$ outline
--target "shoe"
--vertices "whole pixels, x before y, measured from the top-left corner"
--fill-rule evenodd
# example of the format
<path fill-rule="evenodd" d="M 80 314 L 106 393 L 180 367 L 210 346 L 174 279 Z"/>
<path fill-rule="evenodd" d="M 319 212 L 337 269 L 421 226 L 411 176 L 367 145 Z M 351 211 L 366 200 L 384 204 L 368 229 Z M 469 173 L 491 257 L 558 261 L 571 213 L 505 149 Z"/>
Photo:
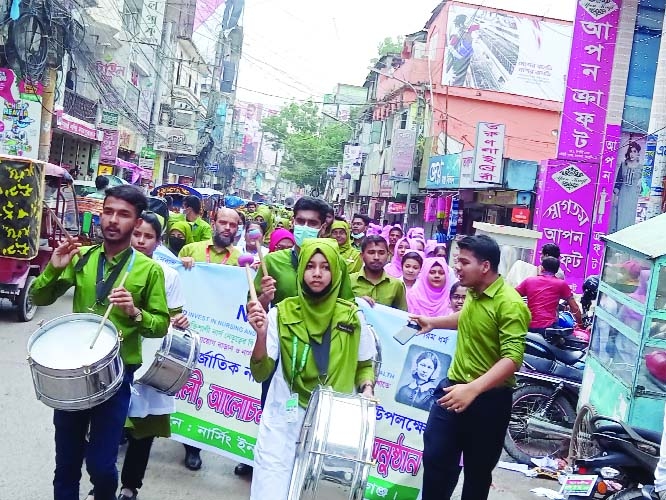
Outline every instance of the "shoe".
<path fill-rule="evenodd" d="M 245 463 L 240 463 L 235 467 L 234 472 L 235 475 L 242 477 L 250 475 L 253 471 L 253 467 L 249 465 L 243 464 Z"/>
<path fill-rule="evenodd" d="M 137 496 L 138 492 L 136 492 L 128 488 L 123 487 L 120 494 L 119 495 L 117 500 L 137 500 Z"/>
<path fill-rule="evenodd" d="M 190 470 L 195 471 L 201 469 L 202 465 L 202 460 L 201 460 L 199 451 L 192 451 L 188 450 L 186 453 L 185 462 L 185 466 Z"/>

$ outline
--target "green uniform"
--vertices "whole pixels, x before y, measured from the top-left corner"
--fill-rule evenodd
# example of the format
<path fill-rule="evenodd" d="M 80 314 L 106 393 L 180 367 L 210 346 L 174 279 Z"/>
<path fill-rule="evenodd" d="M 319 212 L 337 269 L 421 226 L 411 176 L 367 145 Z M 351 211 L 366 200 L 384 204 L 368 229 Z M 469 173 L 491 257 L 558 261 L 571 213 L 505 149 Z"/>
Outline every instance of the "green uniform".
<path fill-rule="evenodd" d="M 277 306 L 277 326 L 279 342 L 279 351 L 285 382 L 290 383 L 292 379 L 292 361 L 294 342 L 296 342 L 296 361 L 300 364 L 307 346 L 314 342 L 321 345 L 326 330 L 330 326 L 331 334 L 329 366 L 323 381 L 310 350 L 307 356 L 304 368 L 294 376 L 292 390 L 298 394 L 300 407 L 306 408 L 312 391 L 321 383 L 339 392 L 350 393 L 363 381 L 374 381 L 373 359 L 359 360 L 359 348 L 361 341 L 361 326 L 357 306 L 352 302 L 339 298 L 343 277 L 347 274 L 343 263 L 337 257 L 337 245 L 329 239 L 313 239 L 307 241 L 302 249 L 296 278 L 302 281 L 307 263 L 315 252 L 320 251 L 329 262 L 332 276 L 331 286 L 325 297 L 311 298 L 299 284 L 297 295 L 281 301 Z M 266 355 L 263 359 L 251 361 L 251 370 L 254 378 L 259 382 L 266 381 L 274 369 L 276 360 Z"/>
<path fill-rule="evenodd" d="M 390 307 L 406 311 L 408 310 L 405 285 L 401 280 L 389 276 L 384 272 L 380 280 L 377 284 L 372 283 L 365 275 L 365 268 L 361 271 L 353 274 L 350 276 L 353 291 L 356 297 L 369 296 L 377 303 Z"/>
<path fill-rule="evenodd" d="M 347 265 L 347 269 L 350 274 L 361 271 L 363 264 L 361 253 L 357 249 L 352 247 L 349 225 L 344 221 L 339 221 L 335 220 L 331 225 L 329 232 L 331 232 L 336 229 L 343 229 L 347 232 L 347 237 L 346 241 L 343 245 L 339 245 L 339 253 L 345 261 Z"/>
<path fill-rule="evenodd" d="M 458 382 L 468 383 L 478 378 L 490 370 L 500 359 L 507 358 L 512 360 L 518 368 L 522 363 L 525 345 L 525 339 L 531 317 L 529 310 L 517 291 L 505 282 L 501 276 L 482 293 L 478 294 L 470 289 L 458 321 L 458 334 L 455 354 L 448 372 L 448 379 Z M 515 385 L 515 377 L 511 377 L 506 384 L 511 386 Z"/>
<path fill-rule="evenodd" d="M 212 230 L 210 225 L 199 216 L 195 221 L 190 223 L 192 230 L 192 237 L 194 242 L 200 242 L 210 240 L 212 239 Z"/>
<path fill-rule="evenodd" d="M 134 305 L 142 311 L 142 320 L 138 323 L 117 307 L 112 308 L 109 318 L 122 335 L 120 354 L 124 362 L 129 365 L 141 365 L 141 337 L 158 338 L 163 337 L 167 332 L 170 321 L 166 298 L 164 273 L 159 264 L 135 250 L 135 261 L 124 286 L 133 296 Z M 70 288 L 74 285 L 73 313 L 95 313 L 103 316 L 108 306 L 108 299 L 104 299 L 101 303 L 96 303 L 96 292 L 98 265 L 104 247 L 99 247 L 82 247 L 80 256 L 90 252 L 87 262 L 79 272 L 75 267 L 81 257 L 75 256 L 68 266 L 61 270 L 55 268 L 49 263 L 42 274 L 36 279 L 31 288 L 32 299 L 36 305 L 51 305 Z M 103 274 L 106 280 L 116 265 L 121 261 L 126 253 L 134 250 L 128 248 L 105 263 Z M 132 258 L 131 255 L 113 286 L 120 282 Z"/>
<path fill-rule="evenodd" d="M 299 258 L 293 249 L 286 249 L 270 253 L 264 256 L 264 261 L 267 268 L 268 274 L 276 280 L 276 290 L 272 304 L 275 305 L 287 298 L 297 296 L 298 292 L 297 283 L 297 270 Z M 345 271 L 342 278 L 340 297 L 347 300 L 354 301 L 354 296 L 349 279 L 349 274 L 345 266 Z M 263 276 L 263 269 L 259 267 L 255 279 L 255 288 L 258 295 L 262 293 L 261 286 L 261 279 Z M 346 266 L 341 257 L 342 264 Z"/>
<path fill-rule="evenodd" d="M 239 258 L 241 254 L 239 250 L 232 246 L 225 248 L 222 252 L 218 252 L 215 247 L 211 238 L 211 240 L 192 243 L 184 246 L 179 252 L 178 257 L 192 257 L 195 262 L 199 262 L 230 265 L 237 266 Z"/>

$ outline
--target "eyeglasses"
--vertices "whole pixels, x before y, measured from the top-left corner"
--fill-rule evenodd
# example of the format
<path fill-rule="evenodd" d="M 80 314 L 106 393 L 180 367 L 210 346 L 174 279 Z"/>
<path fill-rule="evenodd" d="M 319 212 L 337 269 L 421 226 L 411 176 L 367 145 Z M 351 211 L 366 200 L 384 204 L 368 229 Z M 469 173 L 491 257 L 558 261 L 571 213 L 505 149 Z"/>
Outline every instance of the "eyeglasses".
<path fill-rule="evenodd" d="M 463 301 L 466 299 L 466 295 L 463 295 L 455 294 L 451 296 L 451 300 L 454 301 Z"/>

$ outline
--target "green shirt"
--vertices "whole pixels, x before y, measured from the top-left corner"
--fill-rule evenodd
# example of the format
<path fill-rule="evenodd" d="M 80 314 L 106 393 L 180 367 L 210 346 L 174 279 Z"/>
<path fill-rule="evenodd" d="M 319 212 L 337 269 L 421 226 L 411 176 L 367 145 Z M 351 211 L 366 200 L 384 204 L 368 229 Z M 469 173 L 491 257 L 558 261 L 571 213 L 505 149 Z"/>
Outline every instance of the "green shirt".
<path fill-rule="evenodd" d="M 239 250 L 232 246 L 228 247 L 221 252 L 216 250 L 212 240 L 191 243 L 184 246 L 179 252 L 178 257 L 192 257 L 195 262 L 203 262 L 236 266 L 238 265 L 238 259 L 241 254 Z M 208 256 L 207 247 L 209 250 L 210 259 Z"/>
<path fill-rule="evenodd" d="M 297 272 L 298 258 L 291 248 L 270 253 L 264 256 L 264 260 L 269 275 L 276 280 L 276 290 L 272 304 L 276 305 L 286 298 L 298 296 L 297 283 Z M 340 293 L 340 298 L 353 301 L 354 297 L 344 259 L 340 258 L 344 267 Z M 255 288 L 258 295 L 262 293 L 261 288 L 261 280 L 263 276 L 263 269 L 259 267 L 255 279 Z"/>
<path fill-rule="evenodd" d="M 353 291 L 356 297 L 368 296 L 372 298 L 376 303 L 405 311 L 408 310 L 405 285 L 401 280 L 391 277 L 384 273 L 377 284 L 372 283 L 365 275 L 365 268 L 359 272 L 353 274 L 350 276 Z"/>
<path fill-rule="evenodd" d="M 448 372 L 448 378 L 454 381 L 469 383 L 489 371 L 500 359 L 507 358 L 513 360 L 517 368 L 522 364 L 525 346 L 526 335 L 531 318 L 528 308 L 516 290 L 505 282 L 501 276 L 482 293 L 478 294 L 470 289 L 458 321 L 458 333 L 456 349 L 453 360 Z M 507 385 L 515 386 L 515 376 L 507 380 Z"/>
<path fill-rule="evenodd" d="M 212 240 L 212 230 L 210 225 L 199 216 L 195 221 L 190 223 L 192 227 L 192 235 L 194 242 L 200 242 L 210 240 Z"/>
<path fill-rule="evenodd" d="M 142 363 L 141 348 L 141 337 L 158 338 L 163 337 L 167 332 L 170 320 L 166 299 L 164 272 L 157 262 L 136 251 L 134 264 L 124 286 L 132 295 L 135 306 L 142 311 L 142 322 L 136 322 L 120 309 L 116 307 L 112 308 L 109 318 L 122 336 L 120 354 L 125 364 L 136 365 Z M 92 252 L 81 271 L 77 272 L 74 267 L 81 257 L 76 256 L 65 269 L 58 270 L 49 263 L 42 274 L 36 279 L 31 288 L 31 297 L 36 305 L 51 305 L 70 288 L 74 285 L 73 313 L 94 313 L 103 316 L 108 306 L 107 298 L 100 304 L 96 304 L 96 291 L 98 262 L 103 251 L 101 247 L 82 247 L 81 254 Z M 133 251 L 128 248 L 105 263 L 103 277 L 108 278 L 114 268 L 127 252 Z M 120 282 L 125 272 L 124 269 L 118 277 L 115 286 Z M 129 265 L 130 258 L 124 268 Z"/>

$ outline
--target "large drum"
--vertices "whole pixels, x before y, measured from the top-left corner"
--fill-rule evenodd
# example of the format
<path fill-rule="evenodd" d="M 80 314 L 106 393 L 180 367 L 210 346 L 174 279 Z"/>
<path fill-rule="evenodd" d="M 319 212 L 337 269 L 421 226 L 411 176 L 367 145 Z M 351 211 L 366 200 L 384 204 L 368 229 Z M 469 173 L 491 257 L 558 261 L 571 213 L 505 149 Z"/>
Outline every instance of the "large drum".
<path fill-rule="evenodd" d="M 148 385 L 168 395 L 175 395 L 188 380 L 197 363 L 200 350 L 200 339 L 197 334 L 188 330 L 181 330 L 170 326 L 167 335 L 163 338 L 144 338 L 142 342 L 142 353 L 143 365 L 134 373 L 135 383 Z"/>
<path fill-rule="evenodd" d="M 372 464 L 372 452 L 375 435 L 376 415 L 376 402 L 357 395 L 341 394 L 326 388 L 319 387 L 313 392 L 305 415 L 297 449 L 288 498 L 290 500 L 309 499 L 331 500 L 338 499 L 363 500 L 370 468 Z"/>
<path fill-rule="evenodd" d="M 91 350 L 90 345 L 103 319 L 100 315 L 77 313 L 59 317 L 45 324 L 33 333 L 28 341 L 28 359 L 37 398 L 50 407 L 61 410 L 79 410 L 88 409 L 100 404 L 112 397 L 118 391 L 123 379 L 123 364 L 119 354 L 120 342 L 118 333 L 114 325 L 108 320 L 104 323 L 101 333 Z"/>

